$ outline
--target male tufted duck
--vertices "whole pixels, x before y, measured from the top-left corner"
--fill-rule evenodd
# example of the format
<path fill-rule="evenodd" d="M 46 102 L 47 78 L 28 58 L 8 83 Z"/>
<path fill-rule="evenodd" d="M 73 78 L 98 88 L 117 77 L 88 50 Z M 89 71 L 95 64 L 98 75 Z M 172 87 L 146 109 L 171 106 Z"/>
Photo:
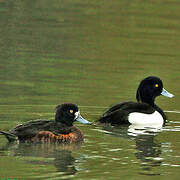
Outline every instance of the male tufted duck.
<path fill-rule="evenodd" d="M 162 125 L 165 123 L 166 117 L 164 113 L 154 102 L 156 97 L 162 95 L 172 98 L 175 95 L 173 95 L 168 92 L 163 88 L 163 84 L 160 78 L 153 76 L 149 76 L 140 82 L 138 89 L 137 88 L 136 98 L 138 102 L 125 102 L 119 103 L 111 107 L 103 113 L 103 114 L 98 121 L 98 123 L 110 123 L 111 125 L 132 124 L 138 125 L 155 124 Z"/>

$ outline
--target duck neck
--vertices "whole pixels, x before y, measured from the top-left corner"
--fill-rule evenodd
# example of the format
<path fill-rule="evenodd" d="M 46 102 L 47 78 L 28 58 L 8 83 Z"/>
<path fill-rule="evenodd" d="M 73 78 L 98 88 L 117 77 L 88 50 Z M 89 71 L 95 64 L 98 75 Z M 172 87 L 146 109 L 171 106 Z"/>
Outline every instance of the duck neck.
<path fill-rule="evenodd" d="M 58 114 L 56 114 L 55 117 L 55 121 L 58 122 L 65 124 L 68 126 L 73 126 L 73 119 L 69 119 L 65 116 L 63 117 Z"/>
<path fill-rule="evenodd" d="M 155 106 L 154 99 L 152 98 L 144 98 L 140 100 L 144 103 L 146 103 L 153 107 Z"/>
<path fill-rule="evenodd" d="M 144 96 L 144 94 L 139 92 L 138 90 L 136 96 L 137 101 L 142 103 L 146 103 L 153 107 L 155 106 L 155 103 L 154 102 L 155 100 L 156 99 L 151 96 L 145 94 Z"/>

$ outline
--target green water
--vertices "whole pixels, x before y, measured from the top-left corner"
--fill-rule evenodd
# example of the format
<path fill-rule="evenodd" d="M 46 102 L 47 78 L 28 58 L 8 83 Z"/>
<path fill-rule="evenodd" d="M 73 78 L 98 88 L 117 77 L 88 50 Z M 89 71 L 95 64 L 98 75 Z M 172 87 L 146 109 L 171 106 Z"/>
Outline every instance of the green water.
<path fill-rule="evenodd" d="M 93 123 L 99 117 L 108 106 L 120 101 L 135 100 L 136 89 L 140 80 L 150 75 L 160 76 L 167 90 L 175 95 L 173 99 L 158 97 L 156 102 L 163 110 L 167 111 L 168 122 L 165 127 L 158 132 L 150 134 L 133 135 L 127 127 L 118 128 L 90 126 L 75 123 L 83 132 L 85 136 L 85 142 L 78 146 L 66 146 L 14 144 L 9 146 L 4 137 L 0 137 L 0 179 L 112 179 L 138 180 L 143 179 L 162 180 L 179 180 L 180 160 L 180 114 L 179 101 L 180 78 L 179 74 L 180 66 L 180 53 L 179 49 L 180 43 L 180 22 L 180 4 L 178 0 L 150 1 L 138 0 L 130 1 L 124 0 L 120 1 L 116 0 L 112 1 L 52 0 L 27 1 L 15 0 L 0 0 L 0 125 L 0 129 L 7 130 L 20 123 L 33 119 L 53 119 L 56 105 L 66 102 L 70 102 L 78 104 L 84 117 Z"/>

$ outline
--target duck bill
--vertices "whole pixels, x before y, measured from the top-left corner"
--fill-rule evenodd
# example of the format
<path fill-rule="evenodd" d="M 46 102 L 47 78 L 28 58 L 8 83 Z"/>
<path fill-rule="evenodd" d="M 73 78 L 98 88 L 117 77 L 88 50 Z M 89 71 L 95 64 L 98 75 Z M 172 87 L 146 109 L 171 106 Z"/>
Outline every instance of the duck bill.
<path fill-rule="evenodd" d="M 79 114 L 77 118 L 76 117 L 76 121 L 77 121 L 84 124 L 91 124 L 91 122 L 90 122 L 85 119 Z"/>
<path fill-rule="evenodd" d="M 171 98 L 175 96 L 174 95 L 168 92 L 168 91 L 163 88 L 162 93 L 161 91 L 161 95 Z"/>

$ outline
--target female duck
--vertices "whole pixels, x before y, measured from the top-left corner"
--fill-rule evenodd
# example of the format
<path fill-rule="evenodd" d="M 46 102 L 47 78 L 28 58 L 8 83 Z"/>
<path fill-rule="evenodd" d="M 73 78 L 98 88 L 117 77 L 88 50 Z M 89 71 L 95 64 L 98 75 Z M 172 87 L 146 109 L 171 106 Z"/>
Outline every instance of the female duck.
<path fill-rule="evenodd" d="M 141 81 L 141 82 L 137 90 L 136 97 L 136 98 L 138 102 L 127 102 L 119 103 L 113 106 L 103 113 L 99 120 L 99 123 L 109 123 L 112 125 L 130 124 L 139 125 L 148 125 L 146 124 L 153 125 L 162 125 L 165 123 L 166 117 L 164 113 L 154 102 L 156 97 L 162 95 L 172 98 L 174 96 L 168 92 L 163 88 L 163 84 L 159 77 L 150 76 Z"/>
<path fill-rule="evenodd" d="M 78 107 L 74 104 L 68 103 L 70 104 L 62 104 L 57 106 L 56 108 L 55 121 L 47 120 L 33 120 L 23 124 L 19 125 L 7 132 L 1 131 L 0 132 L 2 134 L 11 142 L 17 140 L 21 142 L 50 142 L 65 143 L 69 143 L 78 142 L 83 140 L 83 136 L 82 132 L 76 127 L 72 125 L 74 121 L 78 121 L 85 124 L 91 124 L 87 120 L 83 119 L 79 112 Z"/>

